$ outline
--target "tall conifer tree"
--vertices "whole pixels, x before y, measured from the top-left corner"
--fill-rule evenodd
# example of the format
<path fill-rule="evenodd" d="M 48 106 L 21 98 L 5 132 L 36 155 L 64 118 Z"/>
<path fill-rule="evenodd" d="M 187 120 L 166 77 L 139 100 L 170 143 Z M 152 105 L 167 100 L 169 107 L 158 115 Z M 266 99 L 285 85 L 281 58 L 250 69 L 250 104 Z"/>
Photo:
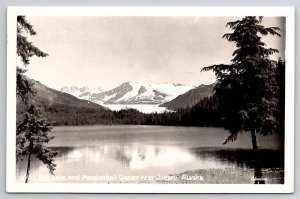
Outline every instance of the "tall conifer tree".
<path fill-rule="evenodd" d="M 225 129 L 229 130 L 229 135 L 224 144 L 228 142 L 236 140 L 239 132 L 246 131 L 251 132 L 252 143 L 255 159 L 255 173 L 254 178 L 261 179 L 262 177 L 261 167 L 258 152 L 258 147 L 256 137 L 256 133 L 260 133 L 264 135 L 269 135 L 278 129 L 279 123 L 276 116 L 278 99 L 276 93 L 278 90 L 277 77 L 276 73 L 277 62 L 270 59 L 269 56 L 279 51 L 272 48 L 267 48 L 265 43 L 261 40 L 263 36 L 270 35 L 280 36 L 278 27 L 264 27 L 262 24 L 263 17 L 247 16 L 242 19 L 227 24 L 234 32 L 225 34 L 222 37 L 236 44 L 236 49 L 233 53 L 233 58 L 230 64 L 225 64 L 215 65 L 203 68 L 203 71 L 213 70 L 217 78 L 217 83 L 214 88 L 214 95 L 218 100 L 223 124 Z M 263 180 L 256 180 L 255 183 L 264 183 Z"/>
<path fill-rule="evenodd" d="M 16 84 L 17 86 L 16 91 L 17 97 L 26 105 L 26 111 L 24 114 L 23 121 L 17 125 L 16 138 L 16 160 L 22 160 L 27 156 L 27 165 L 25 182 L 28 183 L 31 168 L 30 167 L 33 154 L 49 168 L 49 173 L 52 174 L 55 169 L 54 158 L 57 154 L 57 152 L 50 149 L 44 144 L 48 143 L 53 138 L 48 134 L 51 130 L 50 123 L 42 115 L 39 109 L 31 102 L 36 92 L 33 88 L 32 84 L 25 75 L 26 71 L 25 67 L 30 63 L 31 56 L 44 57 L 48 56 L 48 55 L 29 42 L 26 36 L 27 35 L 31 36 L 36 34 L 31 24 L 26 20 L 25 16 L 17 16 L 17 55 L 19 56 L 24 67 L 17 66 L 16 77 Z"/>

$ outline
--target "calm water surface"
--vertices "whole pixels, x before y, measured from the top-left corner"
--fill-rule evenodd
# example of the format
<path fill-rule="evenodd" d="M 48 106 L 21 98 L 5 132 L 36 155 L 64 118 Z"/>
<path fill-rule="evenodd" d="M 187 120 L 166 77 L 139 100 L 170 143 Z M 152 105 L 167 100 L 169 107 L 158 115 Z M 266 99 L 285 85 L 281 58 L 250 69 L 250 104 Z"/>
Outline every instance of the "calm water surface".
<path fill-rule="evenodd" d="M 228 134 L 221 128 L 199 127 L 182 127 L 120 125 L 116 126 L 90 126 L 68 127 L 57 127 L 53 129 L 51 134 L 56 137 L 48 145 L 59 152 L 55 162 L 57 165 L 55 172 L 55 177 L 50 175 L 45 165 L 36 160 L 32 160 L 32 169 L 30 178 L 30 182 L 96 182 L 82 176 L 101 176 L 105 178 L 102 183 L 113 181 L 116 179 L 107 179 L 116 175 L 132 176 L 137 175 L 165 175 L 179 173 L 189 170 L 217 168 L 253 168 L 250 136 L 246 133 L 242 134 L 237 141 L 226 145 L 221 145 Z M 282 168 L 283 162 L 283 154 L 279 149 L 278 138 L 274 136 L 262 137 L 258 136 L 258 143 L 264 147 L 261 147 L 262 164 L 264 168 Z M 24 182 L 25 176 L 26 162 L 17 163 L 17 181 Z M 99 182 L 99 178 L 95 181 Z"/>

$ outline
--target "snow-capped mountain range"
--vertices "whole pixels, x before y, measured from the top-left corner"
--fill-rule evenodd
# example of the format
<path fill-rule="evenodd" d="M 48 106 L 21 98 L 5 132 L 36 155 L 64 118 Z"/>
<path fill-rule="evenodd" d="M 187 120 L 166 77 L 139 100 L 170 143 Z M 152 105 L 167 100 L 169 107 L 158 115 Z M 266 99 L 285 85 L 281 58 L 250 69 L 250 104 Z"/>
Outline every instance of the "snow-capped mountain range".
<path fill-rule="evenodd" d="M 95 88 L 91 88 L 86 86 L 82 87 L 72 86 L 65 86 L 61 88 L 61 91 L 72 95 L 80 99 L 89 100 L 90 96 L 95 93 L 99 93 L 103 92 L 101 88 L 99 87 Z"/>
<path fill-rule="evenodd" d="M 80 88 L 75 86 L 69 87 L 62 87 L 61 91 L 68 93 L 80 99 L 83 99 L 91 101 L 101 105 L 106 104 L 161 104 L 167 102 L 188 91 L 196 87 L 193 86 L 189 86 L 181 84 L 163 83 L 154 84 L 150 84 L 140 81 L 130 81 L 126 82 L 115 88 L 107 91 L 102 92 L 100 88 L 92 89 L 85 87 Z"/>

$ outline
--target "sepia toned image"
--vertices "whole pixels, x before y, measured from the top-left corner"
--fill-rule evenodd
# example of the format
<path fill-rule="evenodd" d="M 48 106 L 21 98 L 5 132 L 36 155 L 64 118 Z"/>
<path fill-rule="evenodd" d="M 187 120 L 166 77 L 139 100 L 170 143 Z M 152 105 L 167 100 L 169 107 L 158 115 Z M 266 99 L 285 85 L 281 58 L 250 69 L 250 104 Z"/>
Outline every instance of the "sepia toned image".
<path fill-rule="evenodd" d="M 231 190 L 238 184 L 251 186 L 251 192 L 276 192 L 273 185 L 282 186 L 282 192 L 292 189 L 293 177 L 292 154 L 293 126 L 293 117 L 285 114 L 294 107 L 287 108 L 292 83 L 287 84 L 293 65 L 293 48 L 288 46 L 289 20 L 288 15 L 248 14 L 216 15 L 178 14 L 161 15 L 117 14 L 106 15 L 88 14 L 89 9 L 85 8 L 85 13 L 75 14 L 70 8 L 69 14 L 55 14 L 54 9 L 46 8 L 23 12 L 21 7 L 12 11 L 7 22 L 12 22 L 8 29 L 8 57 L 13 78 L 7 80 L 15 90 L 11 102 L 14 106 L 10 121 L 16 134 L 9 133 L 7 153 L 11 155 L 6 160 L 14 165 L 8 169 L 7 181 L 13 191 L 25 191 L 50 183 L 53 188 L 39 190 L 43 192 L 62 190 L 64 185 L 68 192 L 160 192 L 152 187 L 167 186 L 165 192 L 204 192 L 201 187 L 210 186 L 207 192 L 219 192 L 210 187 L 223 185 Z M 90 188 L 75 189 L 82 185 Z M 141 184 L 142 190 L 135 190 Z M 269 191 L 263 189 L 270 187 Z"/>

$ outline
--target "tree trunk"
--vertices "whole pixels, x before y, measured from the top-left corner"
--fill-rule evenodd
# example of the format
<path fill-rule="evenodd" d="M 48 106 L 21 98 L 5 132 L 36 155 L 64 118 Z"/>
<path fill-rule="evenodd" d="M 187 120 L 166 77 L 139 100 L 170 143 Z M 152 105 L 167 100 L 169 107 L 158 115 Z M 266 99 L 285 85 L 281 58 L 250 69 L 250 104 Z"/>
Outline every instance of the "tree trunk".
<path fill-rule="evenodd" d="M 262 178 L 263 176 L 261 169 L 261 163 L 259 155 L 259 152 L 257 144 L 256 135 L 256 129 L 255 129 L 251 131 L 252 144 L 253 148 L 254 158 L 255 163 L 254 168 L 254 183 L 257 184 L 265 184 L 265 180 Z"/>
<path fill-rule="evenodd" d="M 32 144 L 30 141 L 29 149 L 28 160 L 27 164 L 26 177 L 25 183 L 29 183 L 28 182 L 30 171 L 31 157 L 31 152 Z"/>

